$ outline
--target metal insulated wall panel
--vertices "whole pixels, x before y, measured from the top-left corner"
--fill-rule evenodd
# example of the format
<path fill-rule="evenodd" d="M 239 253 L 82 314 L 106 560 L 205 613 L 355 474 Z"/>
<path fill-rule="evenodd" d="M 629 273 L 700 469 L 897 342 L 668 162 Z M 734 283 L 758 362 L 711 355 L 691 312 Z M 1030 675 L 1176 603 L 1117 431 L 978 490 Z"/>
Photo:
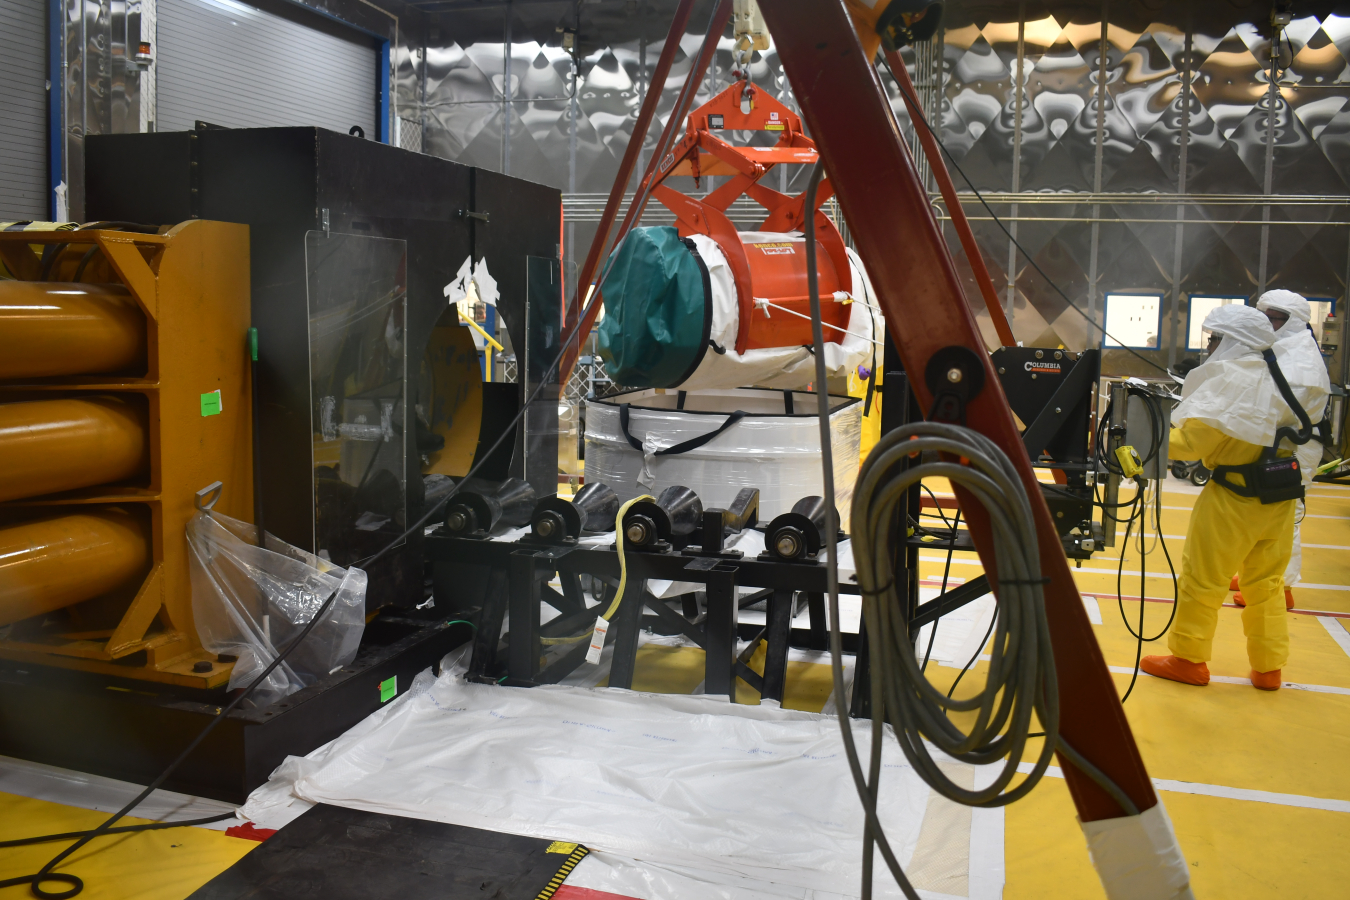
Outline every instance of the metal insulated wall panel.
<path fill-rule="evenodd" d="M 318 126 L 345 133 L 358 124 L 371 139 L 377 135 L 378 54 L 369 44 L 345 40 L 233 0 L 158 0 L 157 131 L 190 131 L 197 120 L 227 127 Z"/>
<path fill-rule="evenodd" d="M 0 221 L 46 219 L 48 214 L 46 51 L 46 4 L 38 2 L 0 3 L 0 97 Z"/>

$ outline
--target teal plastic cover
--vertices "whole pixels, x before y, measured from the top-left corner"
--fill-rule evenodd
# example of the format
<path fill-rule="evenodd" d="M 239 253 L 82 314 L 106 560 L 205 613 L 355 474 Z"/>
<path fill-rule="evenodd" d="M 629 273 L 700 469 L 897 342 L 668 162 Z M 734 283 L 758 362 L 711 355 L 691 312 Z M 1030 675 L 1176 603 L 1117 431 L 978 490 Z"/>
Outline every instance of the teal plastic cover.
<path fill-rule="evenodd" d="M 689 377 L 705 352 L 711 313 L 706 294 L 706 274 L 693 252 L 682 242 L 673 226 L 634 228 L 611 257 L 611 264 L 600 286 L 606 314 L 598 329 L 599 353 L 605 362 L 606 372 L 615 384 L 633 388 L 672 388 Z"/>

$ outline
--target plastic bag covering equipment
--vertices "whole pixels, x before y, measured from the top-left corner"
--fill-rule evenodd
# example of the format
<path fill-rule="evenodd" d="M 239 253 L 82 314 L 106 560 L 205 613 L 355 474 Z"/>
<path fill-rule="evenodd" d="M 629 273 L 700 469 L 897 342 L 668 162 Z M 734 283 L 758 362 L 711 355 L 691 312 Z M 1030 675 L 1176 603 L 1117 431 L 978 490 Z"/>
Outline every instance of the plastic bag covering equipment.
<path fill-rule="evenodd" d="M 690 247 L 683 242 L 673 226 L 635 228 L 612 257 L 602 288 L 608 313 L 598 329 L 599 350 L 606 363 L 606 372 L 616 383 L 639 388 L 665 387 L 683 382 L 698 364 L 707 343 L 712 311 L 706 297 L 706 270 Z"/>
<path fill-rule="evenodd" d="M 191 553 L 192 606 L 198 634 L 204 647 L 214 653 L 237 657 L 228 686 L 230 690 L 248 685 L 296 636 L 333 592 L 338 593 L 326 617 L 252 695 L 258 706 L 266 706 L 352 662 L 356 654 L 365 625 L 366 572 L 356 568 L 343 569 L 267 534 L 265 549 L 257 546 L 255 526 L 217 513 L 198 512 L 187 524 L 187 538 Z"/>
<path fill-rule="evenodd" d="M 730 506 L 739 490 L 749 486 L 760 490 L 760 517 L 763 522 L 789 511 L 801 497 L 823 494 L 815 394 L 751 389 L 734 389 L 687 393 L 681 410 L 679 394 L 652 390 L 631 392 L 587 403 L 586 483 L 602 482 L 613 488 L 623 502 L 643 493 L 657 494 L 673 485 L 685 485 L 697 493 L 706 508 Z M 862 406 L 856 398 L 831 398 L 830 429 L 836 487 L 836 504 L 843 521 L 847 521 L 859 458 Z M 655 455 L 658 451 L 715 430 L 737 409 L 747 414 L 708 444 L 681 454 Z M 633 449 L 622 432 L 620 410 L 622 403 L 629 403 L 628 433 L 643 444 L 643 453 Z"/>

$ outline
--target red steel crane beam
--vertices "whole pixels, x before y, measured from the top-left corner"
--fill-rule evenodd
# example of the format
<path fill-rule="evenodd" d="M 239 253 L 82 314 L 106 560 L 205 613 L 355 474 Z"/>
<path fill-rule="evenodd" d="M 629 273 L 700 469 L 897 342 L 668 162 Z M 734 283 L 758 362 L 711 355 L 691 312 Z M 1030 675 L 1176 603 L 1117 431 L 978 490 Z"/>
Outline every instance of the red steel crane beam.
<path fill-rule="evenodd" d="M 579 311 L 586 298 L 586 291 L 594 277 L 637 158 L 653 119 L 668 75 L 694 5 L 694 0 L 680 0 L 651 78 L 631 136 L 619 165 L 619 169 L 587 256 L 579 273 L 576 290 L 570 309 Z M 579 347 L 589 329 L 586 325 L 575 344 Z M 571 368 L 570 363 L 562 368 L 560 375 L 565 379 Z"/>
<path fill-rule="evenodd" d="M 579 327 L 563 353 L 559 369 L 559 383 L 566 385 L 582 346 L 588 336 L 601 309 L 602 298 L 598 285 L 589 303 L 582 309 L 592 282 L 596 279 L 601 255 L 604 250 L 639 148 L 643 146 L 669 67 L 660 68 L 668 51 L 672 57 L 687 22 L 692 0 L 681 0 L 651 83 L 648 87 L 644 104 L 628 143 L 622 163 L 583 269 L 579 273 L 573 307 L 581 316 Z M 716 49 L 717 39 L 724 31 L 732 13 L 732 0 L 720 0 L 714 9 L 710 29 L 690 70 L 668 121 L 616 237 L 616 246 L 641 216 L 653 179 L 666 152 L 666 145 L 673 143 Z"/>
<path fill-rule="evenodd" d="M 935 137 L 923 124 L 916 121 L 914 127 L 950 215 L 953 226 L 972 268 L 975 278 L 1002 346 L 1016 346 L 1016 341 L 1004 311 L 994 290 L 990 276 L 942 156 Z M 905 63 L 898 52 L 892 50 L 885 53 L 886 60 L 903 93 L 917 103 L 917 96 Z"/>
<path fill-rule="evenodd" d="M 965 300 L 947 244 L 897 128 L 869 55 L 865 55 L 846 10 L 838 0 L 759 0 L 810 133 L 820 151 L 857 248 L 879 294 L 889 330 L 920 403 L 928 410 L 934 398 L 922 375 L 934 354 L 955 344 L 976 354 L 984 370 L 984 388 L 965 405 L 966 423 L 996 442 L 1013 462 L 1027 490 L 1037 524 L 1042 571 L 1050 580 L 1044 592 L 1061 693 L 1062 733 L 1067 741 L 1116 783 L 1142 811 L 1154 807 L 1158 801 L 1081 600 L 1040 488 L 973 316 Z M 1062 757 L 1060 761 L 1081 819 L 1086 822 L 1119 817 L 1125 812 L 1099 787 Z M 978 503 L 957 488 L 975 545 L 987 570 L 994 574 L 988 515 Z"/>

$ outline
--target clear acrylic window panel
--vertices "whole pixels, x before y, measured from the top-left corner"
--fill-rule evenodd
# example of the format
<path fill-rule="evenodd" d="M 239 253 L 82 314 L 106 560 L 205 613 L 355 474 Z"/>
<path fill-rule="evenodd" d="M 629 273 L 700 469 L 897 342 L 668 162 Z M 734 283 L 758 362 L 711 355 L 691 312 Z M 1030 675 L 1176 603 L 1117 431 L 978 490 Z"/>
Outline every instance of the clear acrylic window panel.
<path fill-rule="evenodd" d="M 569 400 L 561 385 L 558 364 L 565 330 L 564 311 L 576 278 L 576 265 L 554 258 L 526 257 L 526 336 L 523 372 L 525 399 L 533 398 L 542 381 L 544 385 L 527 409 L 523 432 L 524 476 L 541 498 L 557 493 L 560 481 L 572 482 L 580 473 L 578 454 L 580 415 L 579 403 Z"/>
<path fill-rule="evenodd" d="M 1106 298 L 1105 334 L 1102 346 L 1109 348 L 1158 349 L 1161 319 L 1162 294 L 1125 294 L 1107 293 Z"/>
<path fill-rule="evenodd" d="M 405 400 L 407 391 L 406 302 L 406 242 L 369 236 L 311 231 L 306 234 L 306 257 L 311 389 L 315 552 L 344 567 L 379 550 L 406 528 L 406 477 Z"/>
<path fill-rule="evenodd" d="M 1188 325 L 1186 349 L 1190 351 L 1202 351 L 1206 349 L 1207 340 L 1202 327 L 1204 320 L 1214 309 L 1235 303 L 1245 303 L 1245 297 L 1192 294 L 1189 298 Z"/>

